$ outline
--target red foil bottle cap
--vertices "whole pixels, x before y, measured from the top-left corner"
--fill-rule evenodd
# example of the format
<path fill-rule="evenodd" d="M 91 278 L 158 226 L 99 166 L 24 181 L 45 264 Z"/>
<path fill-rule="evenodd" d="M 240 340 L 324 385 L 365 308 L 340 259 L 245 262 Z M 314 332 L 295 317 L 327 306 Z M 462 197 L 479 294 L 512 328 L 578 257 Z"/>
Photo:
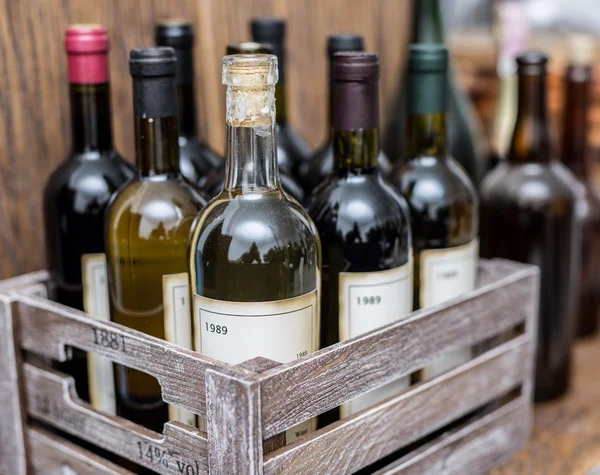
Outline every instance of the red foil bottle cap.
<path fill-rule="evenodd" d="M 65 38 L 65 48 L 68 55 L 69 82 L 77 84 L 98 84 L 108 82 L 108 62 L 107 54 L 109 50 L 109 39 L 107 29 L 100 25 L 90 24 L 80 24 L 69 26 L 66 31 Z"/>

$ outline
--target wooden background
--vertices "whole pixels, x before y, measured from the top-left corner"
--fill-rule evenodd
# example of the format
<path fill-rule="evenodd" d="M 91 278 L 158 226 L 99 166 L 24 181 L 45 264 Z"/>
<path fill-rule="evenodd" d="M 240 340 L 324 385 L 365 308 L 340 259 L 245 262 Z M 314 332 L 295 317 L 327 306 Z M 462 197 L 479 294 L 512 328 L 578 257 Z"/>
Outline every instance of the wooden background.
<path fill-rule="evenodd" d="M 153 26 L 158 19 L 185 18 L 196 23 L 196 79 L 200 134 L 218 151 L 224 149 L 224 90 L 220 83 L 222 57 L 227 43 L 250 39 L 248 21 L 254 16 L 267 15 L 288 18 L 288 105 L 290 120 L 313 145 L 317 146 L 325 137 L 326 82 L 325 37 L 331 33 L 352 31 L 365 36 L 367 49 L 381 53 L 382 74 L 381 87 L 382 117 L 396 89 L 409 32 L 411 0 L 0 0 L 0 167 L 0 279 L 43 268 L 45 264 L 41 194 L 48 176 L 65 157 L 70 145 L 67 72 L 63 41 L 64 30 L 70 23 L 101 23 L 109 29 L 112 47 L 110 56 L 114 134 L 117 149 L 127 157 L 133 159 L 131 82 L 128 71 L 128 56 L 131 48 L 153 44 Z"/>

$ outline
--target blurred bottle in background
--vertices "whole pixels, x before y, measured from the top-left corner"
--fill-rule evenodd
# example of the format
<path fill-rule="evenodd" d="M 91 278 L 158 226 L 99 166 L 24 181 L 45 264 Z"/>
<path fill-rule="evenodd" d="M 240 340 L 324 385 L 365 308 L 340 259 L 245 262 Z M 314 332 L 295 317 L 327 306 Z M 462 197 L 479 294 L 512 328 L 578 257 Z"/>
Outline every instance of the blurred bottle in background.
<path fill-rule="evenodd" d="M 279 81 L 276 87 L 275 97 L 277 105 L 276 110 L 276 118 L 278 158 L 280 169 L 283 162 L 289 163 L 288 170 L 296 179 L 300 164 L 309 159 L 311 151 L 307 142 L 289 124 L 287 120 L 285 42 L 286 24 L 283 19 L 273 18 L 256 18 L 251 21 L 251 30 L 253 41 L 270 44 L 273 48 L 274 52 L 278 59 Z M 282 153 L 286 157 L 281 157 Z"/>
<path fill-rule="evenodd" d="M 500 257 L 536 265 L 541 269 L 540 297 L 536 364 L 535 399 L 541 401 L 557 398 L 564 394 L 569 387 L 574 304 L 577 293 L 579 254 L 581 243 L 580 231 L 576 214 L 576 204 L 580 188 L 571 172 L 557 160 L 553 151 L 547 100 L 547 55 L 531 52 L 518 57 L 518 112 L 511 144 L 505 160 L 486 176 L 481 187 L 481 257 Z"/>
<path fill-rule="evenodd" d="M 577 308 L 576 335 L 585 336 L 595 333 L 598 328 L 598 312 L 600 300 L 600 200 L 591 182 L 592 174 L 588 146 L 588 114 L 591 102 L 592 72 L 595 43 L 592 37 L 580 34 L 569 36 L 568 43 L 569 64 L 565 76 L 565 111 L 563 119 L 563 128 L 561 158 L 563 162 L 574 174 L 582 185 L 582 193 L 577 204 L 577 212 L 582 228 L 581 273 L 581 284 Z"/>
<path fill-rule="evenodd" d="M 448 99 L 450 115 L 449 130 L 449 141 L 451 153 L 466 170 L 474 183 L 479 184 L 488 167 L 487 163 L 488 159 L 487 143 L 480 123 L 469 100 L 459 85 L 451 68 L 448 77 Z M 420 0 L 414 3 L 413 12 L 413 22 L 412 43 L 445 43 L 443 22 L 439 0 Z M 406 144 L 404 138 L 407 85 L 407 72 L 405 69 L 398 94 L 389 118 L 388 127 L 383 142 L 383 149 L 392 161 L 406 159 Z"/>
<path fill-rule="evenodd" d="M 497 106 L 491 137 L 491 156 L 489 165 L 492 169 L 499 161 L 505 157 L 509 148 L 517 113 L 517 90 L 518 86 L 516 57 L 525 52 L 529 44 L 529 27 L 526 16 L 525 3 L 521 0 L 497 0 L 495 7 L 495 35 L 497 46 L 497 72 L 500 84 Z"/>
<path fill-rule="evenodd" d="M 194 39 L 193 24 L 177 20 L 167 20 L 156 25 L 155 30 L 155 38 L 157 46 L 169 46 L 174 48 L 177 58 L 177 74 L 176 79 L 178 110 L 179 132 L 180 168 L 183 175 L 192 182 L 201 186 L 212 169 L 223 167 L 223 159 L 206 144 L 198 138 L 197 133 L 196 106 L 194 84 L 194 61 L 193 57 Z"/>

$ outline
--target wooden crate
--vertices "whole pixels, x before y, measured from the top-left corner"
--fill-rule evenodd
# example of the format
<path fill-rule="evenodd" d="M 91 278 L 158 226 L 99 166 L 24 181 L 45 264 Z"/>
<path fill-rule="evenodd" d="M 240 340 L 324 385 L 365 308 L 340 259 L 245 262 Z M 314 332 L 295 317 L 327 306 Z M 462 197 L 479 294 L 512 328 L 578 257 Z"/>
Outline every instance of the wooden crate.
<path fill-rule="evenodd" d="M 411 317 L 283 365 L 260 357 L 235 367 L 119 325 L 92 320 L 84 314 L 46 299 L 47 273 L 39 272 L 0 283 L 0 464 L 0 473 L 5 475 L 44 474 L 126 474 L 130 473 L 42 429 L 34 421 L 42 422 L 165 475 L 231 474 L 350 474 L 401 450 L 396 461 L 376 473 L 413 474 L 481 474 L 509 458 L 529 437 L 532 420 L 531 399 L 539 276 L 535 267 L 502 260 L 480 261 L 477 288 L 469 294 L 433 308 L 412 313 Z M 104 355 L 114 361 L 151 374 L 159 380 L 165 401 L 207 418 L 207 433 L 176 422 L 167 423 L 161 435 L 118 417 L 100 413 L 76 397 L 73 379 L 33 362 L 46 359 L 66 361 L 70 346 Z M 415 371 L 443 352 L 470 345 L 488 348 L 467 363 L 432 380 L 413 385 L 403 393 L 287 445 L 282 444 L 281 432 L 378 386 Z"/>

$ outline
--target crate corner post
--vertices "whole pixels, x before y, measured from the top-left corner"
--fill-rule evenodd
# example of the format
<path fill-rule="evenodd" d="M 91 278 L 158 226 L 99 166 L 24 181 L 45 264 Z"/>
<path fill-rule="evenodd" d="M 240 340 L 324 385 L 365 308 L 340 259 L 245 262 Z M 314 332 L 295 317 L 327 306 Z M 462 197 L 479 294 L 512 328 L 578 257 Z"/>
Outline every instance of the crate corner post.
<path fill-rule="evenodd" d="M 18 335 L 18 324 L 13 304 L 14 298 L 8 293 L 0 293 L 0 407 L 12 409 L 3 411 L 3 419 L 0 425 L 0 474 L 27 475 L 27 447 L 25 433 L 24 396 L 21 391 L 23 387 L 21 370 L 22 366 Z"/>
<path fill-rule="evenodd" d="M 249 375 L 219 368 L 206 370 L 207 418 L 207 430 L 209 451 L 208 455 L 209 475 L 263 475 L 263 448 L 260 391 L 260 384 L 253 374 Z"/>

